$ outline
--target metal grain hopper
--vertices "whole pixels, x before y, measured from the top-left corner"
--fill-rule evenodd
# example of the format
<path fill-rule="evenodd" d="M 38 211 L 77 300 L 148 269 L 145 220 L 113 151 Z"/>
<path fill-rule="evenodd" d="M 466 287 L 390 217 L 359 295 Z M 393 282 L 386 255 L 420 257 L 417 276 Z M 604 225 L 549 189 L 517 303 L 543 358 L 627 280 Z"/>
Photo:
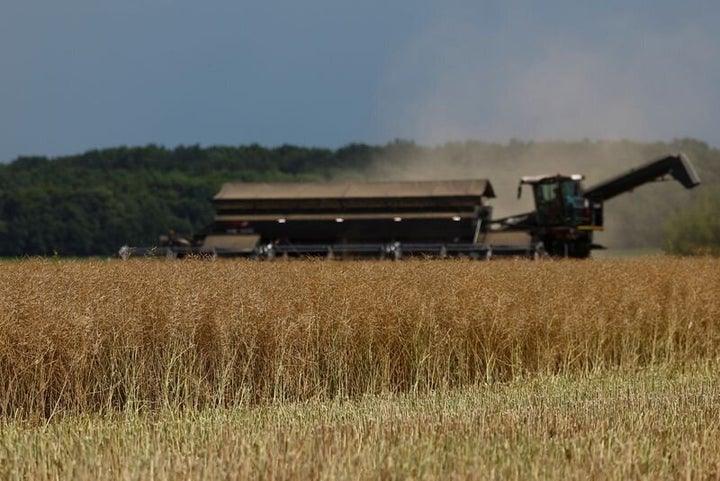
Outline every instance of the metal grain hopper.
<path fill-rule="evenodd" d="M 243 252 L 271 257 L 277 255 L 318 255 L 356 257 L 367 255 L 400 257 L 409 254 L 450 255 L 462 253 L 474 256 L 485 255 L 488 251 L 480 242 L 491 216 L 491 209 L 486 200 L 496 197 L 491 183 L 484 179 L 437 181 L 305 183 L 225 183 L 213 200 L 217 216 L 202 246 L 207 249 L 214 249 L 218 254 Z"/>

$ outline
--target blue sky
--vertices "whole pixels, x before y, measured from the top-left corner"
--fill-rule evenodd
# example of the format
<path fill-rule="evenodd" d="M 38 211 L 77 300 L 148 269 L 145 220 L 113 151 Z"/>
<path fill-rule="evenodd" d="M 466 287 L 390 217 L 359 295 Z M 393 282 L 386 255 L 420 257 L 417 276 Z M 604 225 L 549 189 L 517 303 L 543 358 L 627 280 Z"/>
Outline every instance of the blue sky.
<path fill-rule="evenodd" d="M 0 161 L 10 161 L 20 155 L 61 155 L 120 145 L 259 144 L 273 147 L 284 143 L 335 148 L 351 142 L 382 144 L 399 137 L 427 145 L 469 139 L 504 142 L 509 139 L 538 140 L 618 139 L 663 140 L 691 136 L 720 147 L 720 2 L 707 0 L 669 1 L 580 1 L 358 0 L 252 1 L 210 0 L 4 0 L 0 16 Z"/>

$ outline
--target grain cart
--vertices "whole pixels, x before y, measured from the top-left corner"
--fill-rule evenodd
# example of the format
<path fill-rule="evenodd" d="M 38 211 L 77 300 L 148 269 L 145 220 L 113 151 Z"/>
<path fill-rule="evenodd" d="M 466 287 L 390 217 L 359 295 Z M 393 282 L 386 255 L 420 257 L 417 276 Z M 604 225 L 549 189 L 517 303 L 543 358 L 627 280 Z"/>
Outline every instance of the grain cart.
<path fill-rule="evenodd" d="M 374 257 L 398 259 L 412 255 L 447 257 L 460 255 L 479 258 L 490 255 L 490 247 L 482 242 L 493 211 L 486 201 L 496 196 L 491 183 L 483 178 L 470 180 L 306 183 L 226 183 L 213 200 L 216 211 L 216 219 L 202 245 L 214 249 L 220 255 L 242 253 L 251 257 L 272 258 L 279 256 L 319 256 L 346 258 Z M 532 245 L 494 246 L 508 253 L 531 255 Z"/>

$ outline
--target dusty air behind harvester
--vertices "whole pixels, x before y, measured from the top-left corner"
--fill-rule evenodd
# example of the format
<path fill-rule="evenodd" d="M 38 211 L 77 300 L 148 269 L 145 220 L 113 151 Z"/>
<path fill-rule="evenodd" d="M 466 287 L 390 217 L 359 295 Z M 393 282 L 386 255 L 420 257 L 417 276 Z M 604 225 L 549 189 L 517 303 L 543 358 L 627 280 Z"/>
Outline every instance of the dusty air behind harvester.
<path fill-rule="evenodd" d="M 583 176 L 579 175 L 566 176 L 560 175 L 525 177 L 521 178 L 518 188 L 518 197 L 520 197 L 524 184 L 532 187 L 536 211 L 493 221 L 492 230 L 502 232 L 525 232 L 536 242 L 542 242 L 545 250 L 549 255 L 580 258 L 588 257 L 591 249 L 601 247 L 593 243 L 593 231 L 603 230 L 603 205 L 605 201 L 625 192 L 630 191 L 645 183 L 673 178 L 689 189 L 699 185 L 700 180 L 692 164 L 684 154 L 668 156 L 635 168 L 587 189 L 582 186 Z"/>
<path fill-rule="evenodd" d="M 603 230 L 603 205 L 605 201 L 648 182 L 673 178 L 687 188 L 698 186 L 699 179 L 690 161 L 681 153 L 648 163 L 588 189 L 584 189 L 581 175 L 561 175 L 522 177 L 517 194 L 526 186 L 531 186 L 536 211 L 494 220 L 488 200 L 496 197 L 492 185 L 485 179 L 434 181 L 311 183 L 225 183 L 213 200 L 216 213 L 215 220 L 201 240 L 190 246 L 164 245 L 153 249 L 124 247 L 123 256 L 153 253 L 170 256 L 205 254 L 270 259 L 280 256 L 346 258 L 400 258 L 412 256 L 489 258 L 502 255 L 536 257 L 544 255 L 584 258 L 597 246 L 593 243 L 593 231 Z"/>

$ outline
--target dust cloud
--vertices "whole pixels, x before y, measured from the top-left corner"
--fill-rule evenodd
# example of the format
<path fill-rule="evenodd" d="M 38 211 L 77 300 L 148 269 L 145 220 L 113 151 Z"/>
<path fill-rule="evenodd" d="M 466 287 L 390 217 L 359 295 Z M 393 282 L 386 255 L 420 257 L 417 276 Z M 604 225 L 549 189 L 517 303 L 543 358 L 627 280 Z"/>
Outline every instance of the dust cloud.
<path fill-rule="evenodd" d="M 520 177 L 526 175 L 557 174 L 581 174 L 585 176 L 584 186 L 590 187 L 633 168 L 670 153 L 667 144 L 643 144 L 625 141 L 525 142 L 514 140 L 504 144 L 473 142 L 453 142 L 434 147 L 421 147 L 409 142 L 396 142 L 388 145 L 381 156 L 377 157 L 366 173 L 368 180 L 424 180 L 489 179 L 497 197 L 491 200 L 494 219 L 534 211 L 533 199 L 526 187 L 521 199 L 517 199 L 517 190 Z M 607 202 L 605 206 L 605 232 L 598 233 L 596 241 L 609 247 L 660 247 L 662 240 L 662 222 L 667 211 L 688 198 L 683 188 L 674 181 L 660 184 L 648 185 Z"/>
<path fill-rule="evenodd" d="M 626 19 L 618 18 L 606 25 L 606 41 L 600 43 L 592 36 L 585 38 L 570 29 L 545 34 L 529 45 L 514 42 L 517 30 L 529 26 L 522 18 L 507 18 L 505 27 L 493 32 L 479 30 L 470 22 L 458 16 L 443 18 L 399 52 L 390 65 L 377 94 L 378 137 L 411 139 L 428 148 L 397 144 L 375 162 L 368 175 L 377 179 L 434 179 L 489 178 L 498 198 L 493 200 L 495 218 L 532 211 L 532 200 L 526 191 L 521 200 L 516 200 L 518 180 L 523 175 L 554 174 L 584 174 L 586 188 L 668 153 L 666 144 L 650 143 L 688 137 L 711 139 L 716 133 L 710 120 L 710 105 L 717 105 L 719 74 L 708 60 L 716 57 L 717 49 L 710 33 L 688 23 L 638 29 L 628 28 Z M 662 225 L 666 214 L 683 201 L 684 190 L 675 183 L 641 187 L 606 203 L 606 232 L 596 236 L 598 241 L 612 247 L 650 247 L 662 244 Z M 489 142 L 469 142 L 465 139 L 482 139 Z"/>
<path fill-rule="evenodd" d="M 427 145 L 439 145 L 449 141 L 477 139 L 504 143 L 513 138 L 537 140 L 631 140 L 647 142 L 692 137 L 712 142 L 718 136 L 713 119 L 720 97 L 720 69 L 714 60 L 720 53 L 712 32 L 697 27 L 691 22 L 632 29 L 625 23 L 631 20 L 618 18 L 608 24 L 602 40 L 563 27 L 552 33 L 546 32 L 531 43 L 520 42 L 521 30 L 531 27 L 535 19 L 505 19 L 504 28 L 484 32 L 460 14 L 440 19 L 393 55 L 377 88 L 375 106 L 375 137 L 380 139 L 405 138 Z"/>

